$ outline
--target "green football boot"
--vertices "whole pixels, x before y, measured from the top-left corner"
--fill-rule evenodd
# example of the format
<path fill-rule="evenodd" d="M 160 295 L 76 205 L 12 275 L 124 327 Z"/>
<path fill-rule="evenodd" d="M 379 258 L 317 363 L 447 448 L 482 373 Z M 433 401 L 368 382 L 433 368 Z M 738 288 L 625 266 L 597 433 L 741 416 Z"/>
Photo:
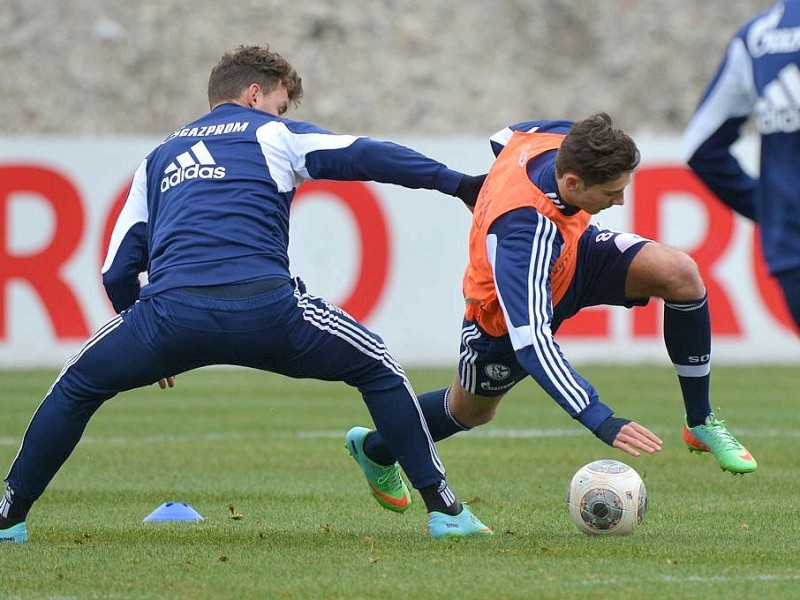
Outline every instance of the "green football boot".
<path fill-rule="evenodd" d="M 369 486 L 371 494 L 380 505 L 389 510 L 400 513 L 404 512 L 411 506 L 411 494 L 401 475 L 401 471 L 397 462 L 389 466 L 379 465 L 367 457 L 363 448 L 365 439 L 370 430 L 363 427 L 354 427 L 346 434 L 346 448 L 362 470 Z"/>
<path fill-rule="evenodd" d="M 742 474 L 754 472 L 757 468 L 757 462 L 750 453 L 728 430 L 725 426 L 725 422 L 716 418 L 712 412 L 706 419 L 705 423 L 691 428 L 684 421 L 683 430 L 683 439 L 690 452 L 709 452 L 713 454 L 722 470 L 728 471 L 734 474 Z"/>

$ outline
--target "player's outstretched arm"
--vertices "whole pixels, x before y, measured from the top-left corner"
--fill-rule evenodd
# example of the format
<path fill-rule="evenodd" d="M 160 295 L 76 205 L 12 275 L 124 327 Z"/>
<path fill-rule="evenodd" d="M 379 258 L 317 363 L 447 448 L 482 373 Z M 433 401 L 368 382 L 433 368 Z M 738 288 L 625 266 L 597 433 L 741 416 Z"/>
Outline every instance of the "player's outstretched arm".
<path fill-rule="evenodd" d="M 648 453 L 653 454 L 661 450 L 662 446 L 662 440 L 647 428 L 633 421 L 631 421 L 621 427 L 614 439 L 612 446 L 621 450 L 633 456 L 640 456 L 640 450 Z"/>

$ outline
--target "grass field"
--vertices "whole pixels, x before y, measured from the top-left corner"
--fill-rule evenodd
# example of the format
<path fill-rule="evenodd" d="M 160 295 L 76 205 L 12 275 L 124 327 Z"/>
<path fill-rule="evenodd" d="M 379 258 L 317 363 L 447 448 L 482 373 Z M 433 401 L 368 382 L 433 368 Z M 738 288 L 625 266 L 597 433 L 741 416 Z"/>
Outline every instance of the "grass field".
<path fill-rule="evenodd" d="M 0 546 L 0 598 L 533 598 L 792 598 L 800 587 L 800 470 L 797 463 L 800 434 L 800 373 L 797 368 L 716 368 L 713 376 L 714 406 L 760 462 L 757 473 L 737 478 L 719 470 L 711 456 L 689 455 L 679 438 L 682 412 L 677 383 L 670 367 L 582 368 L 621 417 L 635 418 L 664 438 L 664 449 L 659 455 L 633 459 L 602 444 L 569 418 L 531 382 L 522 383 L 504 401 L 497 419 L 487 426 L 439 444 L 452 487 L 498 535 L 489 540 L 431 541 L 427 535 L 425 510 L 420 500 L 403 516 L 384 511 L 373 502 L 357 468 L 343 447 L 343 437 L 350 425 L 371 423 L 360 397 L 345 385 L 295 381 L 257 372 L 227 369 L 202 370 L 181 376 L 175 389 L 162 391 L 155 387 L 129 392 L 107 403 L 92 420 L 80 445 L 28 517 L 29 544 Z M 584 463 L 604 456 L 627 461 L 643 475 L 649 494 L 649 510 L 641 527 L 630 537 L 589 537 L 578 532 L 568 519 L 564 492 L 573 472 Z M 56 372 L 0 372 L 0 469 L 11 463 L 28 420 Z M 206 518 L 199 523 L 142 523 L 143 517 L 165 501 L 186 501 Z M 450 383 L 450 370 L 411 370 L 408 375 L 419 392 Z"/>

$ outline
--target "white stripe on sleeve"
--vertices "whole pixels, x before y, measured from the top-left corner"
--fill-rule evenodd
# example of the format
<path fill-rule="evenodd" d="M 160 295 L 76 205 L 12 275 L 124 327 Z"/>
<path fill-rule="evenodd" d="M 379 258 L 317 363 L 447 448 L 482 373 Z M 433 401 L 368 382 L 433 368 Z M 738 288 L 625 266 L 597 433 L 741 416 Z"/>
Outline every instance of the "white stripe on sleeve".
<path fill-rule="evenodd" d="M 115 224 L 111 237 L 107 254 L 101 270 L 103 274 L 110 268 L 122 242 L 126 234 L 137 222 L 148 222 L 147 195 L 147 179 L 146 172 L 147 162 L 145 158 L 135 172 L 129 192 L 122 210 Z"/>
<path fill-rule="evenodd" d="M 551 301 L 548 285 L 550 264 L 553 252 L 553 245 L 557 235 L 557 227 L 551 220 L 541 217 L 534 234 L 528 273 L 528 323 L 515 327 L 509 316 L 503 297 L 498 288 L 498 298 L 506 319 L 512 344 L 516 351 L 528 346 L 532 347 L 542 372 L 554 389 L 572 408 L 577 413 L 584 409 L 591 401 L 587 392 L 576 380 L 570 367 L 562 355 L 560 349 L 553 338 L 550 328 L 549 310 Z M 487 236 L 487 252 L 493 271 L 495 271 L 497 240 L 495 236 Z"/>
<path fill-rule="evenodd" d="M 694 155 L 698 148 L 715 133 L 726 120 L 733 118 L 740 118 L 749 115 L 756 100 L 756 92 L 752 75 L 752 61 L 742 40 L 736 37 L 729 45 L 725 65 L 716 83 L 693 116 L 684 134 L 683 147 L 684 160 L 688 161 Z"/>
<path fill-rule="evenodd" d="M 306 155 L 314 151 L 346 148 L 359 138 L 355 136 L 313 132 L 307 133 L 292 133 L 282 121 L 271 121 L 258 128 L 256 135 L 272 179 L 276 182 L 279 192 L 286 193 L 300 185 L 303 181 L 312 179 L 306 168 Z"/>

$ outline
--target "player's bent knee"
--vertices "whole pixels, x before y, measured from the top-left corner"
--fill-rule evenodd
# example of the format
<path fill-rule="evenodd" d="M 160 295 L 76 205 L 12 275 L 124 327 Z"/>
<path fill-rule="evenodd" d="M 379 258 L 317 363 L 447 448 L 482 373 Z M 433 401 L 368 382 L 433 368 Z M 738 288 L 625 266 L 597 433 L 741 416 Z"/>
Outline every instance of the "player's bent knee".
<path fill-rule="evenodd" d="M 644 296 L 661 298 L 668 301 L 687 301 L 699 299 L 705 294 L 705 288 L 696 263 L 689 255 L 682 251 L 654 243 L 644 247 L 631 264 L 628 275 L 629 279 L 626 291 L 632 297 Z"/>
<path fill-rule="evenodd" d="M 667 279 L 663 296 L 664 299 L 674 301 L 686 301 L 700 299 L 705 293 L 705 288 L 696 262 L 686 253 L 675 251 L 667 271 Z"/>

